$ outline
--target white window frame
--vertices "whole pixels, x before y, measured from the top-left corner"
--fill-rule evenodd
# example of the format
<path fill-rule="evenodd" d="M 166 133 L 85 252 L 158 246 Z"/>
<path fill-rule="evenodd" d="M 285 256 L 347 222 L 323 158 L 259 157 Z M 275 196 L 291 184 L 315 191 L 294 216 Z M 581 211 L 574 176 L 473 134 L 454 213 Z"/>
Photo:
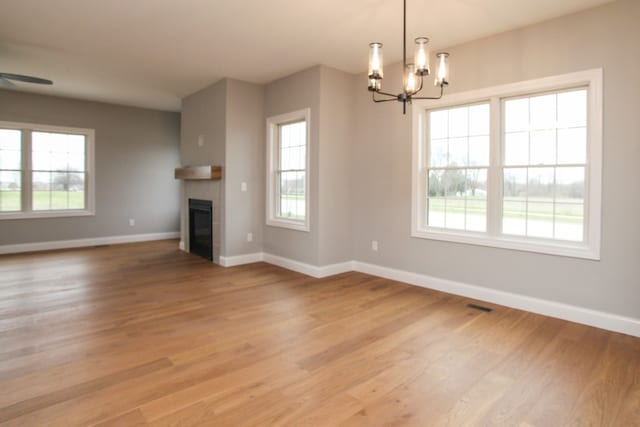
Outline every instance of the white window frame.
<path fill-rule="evenodd" d="M 26 219 L 45 218 L 91 216 L 95 216 L 95 131 L 91 129 L 58 126 L 29 123 L 0 121 L 0 128 L 20 130 L 22 137 L 21 161 L 22 161 L 21 211 L 11 212 L 0 212 L 0 220 L 7 219 Z M 86 143 L 85 148 L 86 169 L 85 196 L 85 209 L 44 210 L 33 211 L 32 206 L 32 150 L 31 146 L 32 132 L 47 132 L 84 135 Z"/>
<path fill-rule="evenodd" d="M 287 228 L 294 230 L 308 232 L 310 231 L 310 143 L 310 109 L 307 108 L 267 118 L 267 150 L 266 181 L 267 185 L 266 198 L 266 224 L 272 226 Z M 295 220 L 282 218 L 277 216 L 277 199 L 278 195 L 276 178 L 277 180 L 277 175 L 279 152 L 279 141 L 278 126 L 299 121 L 306 121 L 305 180 L 305 216 L 304 220 Z"/>
<path fill-rule="evenodd" d="M 603 72 L 601 68 L 577 72 L 464 92 L 450 94 L 438 100 L 414 100 L 412 111 L 412 201 L 411 236 L 415 237 L 556 255 L 596 260 L 600 260 L 603 125 Z M 508 236 L 500 234 L 500 208 L 502 201 L 502 182 L 501 175 L 503 146 L 502 117 L 502 103 L 505 98 L 532 95 L 544 92 L 559 91 L 583 86 L 587 91 L 587 157 L 586 161 L 584 213 L 585 233 L 583 242 L 571 242 L 521 236 Z M 429 110 L 468 105 L 479 102 L 490 102 L 490 165 L 488 173 L 487 232 L 476 232 L 428 227 L 426 223 L 426 197 L 421 196 L 427 194 L 426 163 L 428 144 L 427 127 Z"/>

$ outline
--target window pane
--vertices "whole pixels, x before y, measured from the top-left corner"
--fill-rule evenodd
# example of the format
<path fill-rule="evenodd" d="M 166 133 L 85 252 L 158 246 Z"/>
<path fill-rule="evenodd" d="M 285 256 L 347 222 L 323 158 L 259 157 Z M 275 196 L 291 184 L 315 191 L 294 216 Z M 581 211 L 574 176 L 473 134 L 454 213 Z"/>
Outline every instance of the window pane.
<path fill-rule="evenodd" d="M 21 131 L 13 129 L 0 129 L 0 150 L 6 150 L 21 151 Z"/>
<path fill-rule="evenodd" d="M 504 170 L 503 191 L 505 200 L 515 200 L 526 201 L 527 193 L 527 168 L 510 168 Z"/>
<path fill-rule="evenodd" d="M 455 108 L 449 110 L 449 137 L 460 137 L 469 135 L 468 120 L 468 107 L 463 107 L 461 108 Z"/>
<path fill-rule="evenodd" d="M 0 171 L 0 211 L 17 211 L 21 210 L 21 173 L 13 171 Z"/>
<path fill-rule="evenodd" d="M 474 166 L 489 166 L 489 161 L 490 148 L 489 136 L 475 136 L 469 138 L 469 165 Z"/>
<path fill-rule="evenodd" d="M 448 137 L 448 130 L 449 126 L 448 117 L 448 110 L 442 110 L 438 111 L 434 111 L 430 113 L 429 117 L 430 139 L 442 139 Z"/>
<path fill-rule="evenodd" d="M 584 88 L 579 90 L 560 93 L 557 95 L 558 111 L 558 127 L 585 127 L 587 123 L 586 121 L 587 115 L 587 92 Z"/>
<path fill-rule="evenodd" d="M 529 134 L 526 132 L 518 132 L 516 133 L 507 133 L 505 136 L 505 165 L 529 165 Z"/>
<path fill-rule="evenodd" d="M 68 198 L 69 202 L 68 209 L 85 209 L 85 186 L 86 178 L 84 173 L 70 173 L 69 176 L 69 187 Z"/>
<path fill-rule="evenodd" d="M 306 143 L 306 122 L 304 121 L 292 123 L 284 124 L 279 126 L 280 134 L 280 148 L 285 148 L 289 147 L 305 145 Z"/>
<path fill-rule="evenodd" d="M 560 203 L 556 204 L 555 227 L 555 238 L 558 239 L 572 241 L 582 241 L 584 232 L 584 208 L 582 204 L 565 204 Z"/>
<path fill-rule="evenodd" d="M 48 151 L 37 151 L 33 150 L 32 155 L 32 161 L 33 169 L 42 171 L 45 170 L 51 170 L 52 168 L 51 159 L 52 161 L 52 154 Z"/>
<path fill-rule="evenodd" d="M 466 230 L 485 232 L 486 230 L 486 219 L 487 203 L 486 199 L 476 198 L 467 198 L 466 213 Z"/>
<path fill-rule="evenodd" d="M 527 97 L 523 99 L 506 100 L 504 104 L 505 128 L 505 132 L 510 132 L 529 131 L 529 101 Z"/>
<path fill-rule="evenodd" d="M 448 163 L 448 156 L 447 158 L 448 150 L 448 139 L 435 139 L 431 141 L 430 148 L 430 166 L 446 166 Z"/>
<path fill-rule="evenodd" d="M 558 164 L 584 164 L 586 161 L 586 128 L 573 128 L 569 129 L 558 129 Z"/>
<path fill-rule="evenodd" d="M 474 136 L 488 136 L 490 132 L 490 109 L 489 104 L 483 104 L 481 105 L 476 105 L 469 107 L 469 135 Z"/>
<path fill-rule="evenodd" d="M 535 130 L 552 129 L 556 127 L 556 94 L 551 94 L 549 95 L 530 97 L 530 129 Z"/>
<path fill-rule="evenodd" d="M 454 196 L 446 199 L 446 213 L 445 222 L 446 228 L 464 230 L 465 228 L 465 202 L 464 197 Z"/>
<path fill-rule="evenodd" d="M 551 238 L 553 237 L 554 207 L 553 203 L 528 202 L 527 205 L 527 235 L 534 237 Z"/>
<path fill-rule="evenodd" d="M 47 172 L 34 172 L 32 175 L 33 194 L 32 198 L 33 210 L 44 210 L 51 209 L 51 173 Z"/>
<path fill-rule="evenodd" d="M 466 166 L 468 163 L 468 141 L 466 137 L 461 138 L 455 138 L 449 139 L 449 147 L 448 164 L 451 166 Z"/>
<path fill-rule="evenodd" d="M 429 171 L 428 188 L 428 197 L 445 197 L 444 171 Z"/>
<path fill-rule="evenodd" d="M 543 164 L 556 164 L 556 150 L 555 137 L 556 133 L 554 129 L 550 131 L 534 131 L 530 133 L 530 164 L 534 165 Z"/>
<path fill-rule="evenodd" d="M 84 153 L 76 154 L 78 153 L 70 153 L 68 159 L 68 169 L 71 171 L 85 171 L 85 158 Z"/>
<path fill-rule="evenodd" d="M 585 168 L 581 167 L 558 167 L 556 170 L 556 202 L 565 202 L 582 203 L 584 199 L 584 190 Z"/>
<path fill-rule="evenodd" d="M 21 152 L 17 150 L 0 150 L 0 169 L 5 170 L 22 170 L 21 163 Z"/>
<path fill-rule="evenodd" d="M 538 201 L 553 202 L 554 196 L 554 168 L 529 168 L 528 173 L 528 184 L 527 193 L 529 201 Z"/>
<path fill-rule="evenodd" d="M 526 203 L 524 202 L 509 201 L 505 200 L 503 204 L 502 231 L 504 234 L 526 236 Z"/>
<path fill-rule="evenodd" d="M 433 197 L 428 199 L 428 220 L 427 224 L 432 227 L 436 227 L 443 228 L 445 225 L 445 199 L 438 197 Z"/>

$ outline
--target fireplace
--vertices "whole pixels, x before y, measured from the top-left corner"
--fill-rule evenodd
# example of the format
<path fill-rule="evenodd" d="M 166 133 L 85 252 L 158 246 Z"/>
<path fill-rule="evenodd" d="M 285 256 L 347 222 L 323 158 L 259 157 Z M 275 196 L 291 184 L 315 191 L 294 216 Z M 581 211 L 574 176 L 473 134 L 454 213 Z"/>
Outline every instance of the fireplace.
<path fill-rule="evenodd" d="M 212 243 L 212 202 L 207 200 L 189 199 L 189 252 L 196 254 L 209 260 L 213 260 Z"/>

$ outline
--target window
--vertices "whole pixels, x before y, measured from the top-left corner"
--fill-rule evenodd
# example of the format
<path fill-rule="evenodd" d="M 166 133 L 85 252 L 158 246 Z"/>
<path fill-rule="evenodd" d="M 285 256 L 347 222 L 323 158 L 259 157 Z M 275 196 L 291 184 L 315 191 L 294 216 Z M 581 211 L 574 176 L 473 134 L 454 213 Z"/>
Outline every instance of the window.
<path fill-rule="evenodd" d="M 0 122 L 0 219 L 92 215 L 94 211 L 93 206 L 93 130 L 68 128 L 19 123 Z"/>
<path fill-rule="evenodd" d="M 304 231 L 309 231 L 309 184 L 308 180 L 309 158 L 309 122 L 310 110 L 306 109 L 270 118 L 267 121 L 268 158 L 267 177 L 267 224 Z"/>
<path fill-rule="evenodd" d="M 602 121 L 602 70 L 594 70 L 451 95 L 438 101 L 414 101 L 413 219 L 412 236 L 595 259 L 599 258 Z"/>

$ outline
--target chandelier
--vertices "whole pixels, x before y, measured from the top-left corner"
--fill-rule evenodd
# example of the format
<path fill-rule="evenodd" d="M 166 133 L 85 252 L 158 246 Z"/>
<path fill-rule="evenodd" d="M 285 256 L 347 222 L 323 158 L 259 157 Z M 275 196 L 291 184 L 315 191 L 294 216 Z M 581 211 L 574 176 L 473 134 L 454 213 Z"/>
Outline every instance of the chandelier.
<path fill-rule="evenodd" d="M 425 37 L 419 37 L 415 39 L 414 63 L 407 64 L 406 51 L 406 0 L 403 0 L 403 91 L 399 94 L 386 93 L 381 90 L 381 83 L 383 76 L 383 66 L 382 43 L 375 42 L 369 44 L 369 53 L 368 90 L 372 92 L 372 98 L 375 103 L 382 102 L 397 101 L 403 103 L 403 114 L 406 114 L 406 105 L 411 103 L 412 99 L 440 99 L 444 93 L 444 88 L 448 83 L 448 53 L 444 52 L 437 53 L 438 63 L 438 68 L 433 85 L 440 87 L 440 95 L 432 97 L 422 97 L 416 96 L 423 88 L 423 79 L 430 74 L 429 57 L 429 39 Z M 387 97 L 383 99 L 376 98 L 376 94 Z"/>

